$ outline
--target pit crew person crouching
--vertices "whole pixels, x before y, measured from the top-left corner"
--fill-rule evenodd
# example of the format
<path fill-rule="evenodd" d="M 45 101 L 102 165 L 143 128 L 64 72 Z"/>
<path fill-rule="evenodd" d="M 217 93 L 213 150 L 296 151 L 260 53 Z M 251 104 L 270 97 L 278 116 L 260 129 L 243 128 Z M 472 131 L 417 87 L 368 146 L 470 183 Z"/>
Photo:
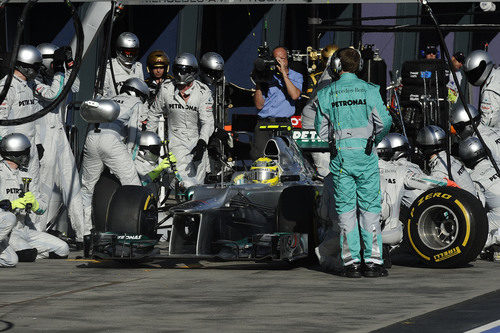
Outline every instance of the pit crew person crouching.
<path fill-rule="evenodd" d="M 213 100 L 210 89 L 206 85 L 195 79 L 198 68 L 197 60 L 192 54 L 184 53 L 174 58 L 173 71 L 174 80 L 168 80 L 164 81 L 155 101 L 152 106 L 147 126 L 147 131 L 157 131 L 159 117 L 164 113 L 168 120 L 168 134 L 170 151 L 174 154 L 177 160 L 177 168 L 185 188 L 199 184 L 203 184 L 209 165 L 207 146 L 208 141 L 214 130 L 214 118 L 212 110 Z"/>
<path fill-rule="evenodd" d="M 33 214 L 43 214 L 47 205 L 46 198 L 36 187 L 37 181 L 31 182 L 31 190 L 23 185 L 31 180 L 24 170 L 29 163 L 31 144 L 25 135 L 18 133 L 12 133 L 4 137 L 0 142 L 0 154 L 2 158 L 0 162 L 0 243 L 0 255 L 4 260 L 0 259 L 0 266 L 13 266 L 18 261 L 33 261 L 37 258 L 67 258 L 69 251 L 68 245 L 63 241 L 47 233 L 36 230 L 29 215 Z M 9 247 L 5 248 L 8 233 L 10 233 Z M 15 213 L 16 223 L 12 220 L 12 215 L 5 212 Z"/>
<path fill-rule="evenodd" d="M 143 186 L 150 186 L 155 193 L 158 191 L 159 187 L 155 184 L 164 170 L 171 170 L 171 166 L 177 162 L 175 156 L 170 152 L 167 157 L 163 159 L 158 164 L 162 143 L 160 138 L 156 133 L 149 131 L 144 131 L 140 133 L 139 148 L 134 160 L 134 164 L 137 170 L 138 174 Z"/>
<path fill-rule="evenodd" d="M 329 141 L 331 149 L 330 169 L 333 175 L 335 207 L 338 214 L 341 237 L 340 242 L 345 276 L 356 278 L 361 276 L 374 277 L 387 276 L 387 271 L 383 268 L 382 249 L 382 239 L 380 226 L 381 198 L 378 159 L 374 145 L 379 143 L 389 130 L 392 121 L 379 93 L 379 87 L 357 78 L 355 74 L 360 68 L 360 54 L 356 49 L 345 48 L 338 51 L 333 57 L 329 69 L 339 79 L 318 91 L 317 110 L 315 121 L 315 128 L 321 138 Z M 363 241 L 365 249 L 361 255 L 360 237 Z M 357 208 L 359 208 L 359 219 L 360 231 L 358 228 Z M 362 258 L 366 264 L 361 268 Z"/>
<path fill-rule="evenodd" d="M 384 226 L 382 233 L 382 237 L 383 243 L 393 246 L 399 244 L 403 236 L 403 229 L 400 220 L 400 210 L 402 206 L 409 209 L 414 200 L 422 193 L 427 190 L 440 186 L 450 186 L 459 187 L 456 183 L 447 179 L 428 176 L 416 165 L 406 159 L 409 155 L 410 147 L 407 138 L 400 134 L 396 133 L 390 133 L 377 145 L 377 152 L 380 158 L 379 163 L 381 183 L 382 203 L 382 208 L 381 221 Z"/>

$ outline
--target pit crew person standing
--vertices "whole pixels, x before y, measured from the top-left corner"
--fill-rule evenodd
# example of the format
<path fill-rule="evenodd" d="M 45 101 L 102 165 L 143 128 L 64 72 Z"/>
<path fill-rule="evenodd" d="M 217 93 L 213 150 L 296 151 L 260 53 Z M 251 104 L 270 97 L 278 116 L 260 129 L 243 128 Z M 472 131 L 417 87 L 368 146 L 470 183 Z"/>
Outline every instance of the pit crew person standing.
<path fill-rule="evenodd" d="M 195 79 L 198 68 L 197 60 L 192 54 L 182 53 L 174 59 L 173 70 L 174 81 L 168 80 L 163 83 L 155 101 L 152 106 L 147 126 L 148 131 L 157 131 L 159 117 L 164 113 L 168 121 L 168 128 L 169 148 L 177 160 L 177 168 L 185 188 L 199 184 L 203 184 L 209 165 L 207 146 L 208 141 L 214 130 L 213 101 L 210 89 L 206 85 Z"/>
<path fill-rule="evenodd" d="M 52 194 L 55 184 L 60 189 L 63 201 L 67 208 L 72 227 L 76 231 L 76 242 L 83 243 L 83 237 L 90 234 L 92 225 L 84 225 L 83 204 L 81 193 L 80 177 L 76 166 L 75 159 L 65 132 L 65 103 L 63 102 L 55 109 L 37 121 L 38 131 L 45 150 L 44 157 L 40 161 L 40 189 L 46 192 L 48 198 L 49 206 L 52 199 Z M 58 48 L 55 44 L 44 43 L 37 46 L 43 57 L 43 66 L 40 74 L 36 79 L 35 95 L 38 99 L 38 103 L 41 108 L 45 107 L 58 97 L 70 75 L 73 62 L 71 48 L 67 47 Z M 46 225 L 57 214 L 57 210 L 49 208 L 47 212 L 37 218 L 36 225 L 38 230 L 45 231 Z M 78 77 L 72 87 L 72 92 L 76 92 L 80 89 Z M 67 66 L 65 70 L 63 65 Z"/>
<path fill-rule="evenodd" d="M 142 185 L 132 159 L 138 147 L 140 126 L 140 115 L 144 113 L 144 103 L 148 100 L 149 90 L 145 82 L 137 78 L 130 78 L 122 84 L 121 94 L 112 98 L 120 107 L 118 118 L 113 122 L 100 124 L 99 129 L 89 131 L 84 147 L 82 166 L 82 194 L 86 224 L 91 224 L 91 206 L 94 188 L 105 166 L 117 177 L 122 185 Z"/>
<path fill-rule="evenodd" d="M 110 98 L 120 94 L 121 87 L 127 79 L 135 77 L 144 80 L 144 76 L 141 62 L 136 62 L 139 49 L 139 40 L 135 34 L 129 32 L 125 32 L 120 34 L 116 42 L 116 58 L 112 58 L 107 64 L 103 92 L 103 97 Z"/>
<path fill-rule="evenodd" d="M 150 53 L 147 58 L 147 70 L 150 75 L 145 81 L 148 86 L 150 90 L 150 96 L 148 100 L 148 106 L 152 105 L 161 87 L 162 82 L 166 79 L 171 79 L 171 76 L 167 73 L 169 72 L 170 60 L 168 56 L 165 52 L 160 50 L 157 50 Z"/>
<path fill-rule="evenodd" d="M 299 99 L 303 82 L 303 78 L 301 74 L 289 69 L 288 64 L 288 51 L 283 47 L 278 47 L 273 50 L 273 55 L 278 63 L 277 67 L 279 72 L 273 76 L 273 80 L 267 84 L 265 89 L 261 84 L 257 84 L 254 96 L 254 103 L 258 111 L 258 120 L 254 132 L 254 137 L 250 154 L 254 161 L 263 155 L 263 151 L 267 142 L 272 136 L 272 131 L 261 131 L 259 127 L 277 123 L 283 126 L 291 128 L 291 124 L 290 117 L 294 115 L 295 111 L 295 101 Z"/>
<path fill-rule="evenodd" d="M 382 250 L 382 239 L 380 227 L 381 198 L 378 159 L 374 145 L 379 143 L 389 130 L 392 121 L 379 93 L 379 87 L 357 78 L 355 72 L 359 70 L 361 59 L 359 51 L 349 48 L 339 50 L 331 59 L 330 69 L 334 76 L 340 76 L 338 80 L 318 91 L 317 109 L 315 127 L 320 137 L 330 143 L 331 156 L 330 169 L 333 175 L 335 207 L 339 217 L 339 224 L 341 231 L 341 248 L 346 277 L 358 278 L 362 274 L 367 277 L 380 277 L 389 274 L 383 267 Z M 365 248 L 361 255 L 361 238 Z M 361 270 L 361 260 L 364 259 L 365 264 Z M 360 231 L 358 228 L 358 208 Z"/>

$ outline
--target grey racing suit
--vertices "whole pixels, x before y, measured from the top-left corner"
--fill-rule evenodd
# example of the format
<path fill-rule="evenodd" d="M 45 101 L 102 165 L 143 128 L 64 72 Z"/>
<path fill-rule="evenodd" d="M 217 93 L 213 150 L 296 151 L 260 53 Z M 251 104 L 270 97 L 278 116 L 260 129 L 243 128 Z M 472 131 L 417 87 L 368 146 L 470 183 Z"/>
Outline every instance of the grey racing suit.
<path fill-rule="evenodd" d="M 106 71 L 104 84 L 103 89 L 103 97 L 110 98 L 119 95 L 121 87 L 126 80 L 133 77 L 136 77 L 144 81 L 144 75 L 142 65 L 140 62 L 136 62 L 129 68 L 121 64 L 116 58 L 112 58 L 111 60 L 113 68 L 114 80 L 112 75 L 110 63 L 108 62 L 106 67 Z M 116 90 L 115 87 L 115 82 L 116 84 Z"/>
<path fill-rule="evenodd" d="M 84 214 L 86 225 L 91 224 L 91 220 L 92 198 L 95 185 L 99 179 L 106 165 L 114 175 L 118 177 L 122 185 L 141 185 L 137 172 L 134 166 L 133 157 L 136 153 L 138 137 L 138 133 L 140 130 L 139 116 L 145 106 L 138 97 L 132 96 L 125 93 L 111 99 L 115 101 L 120 105 L 120 113 L 117 119 L 113 122 L 100 124 L 99 131 L 92 130 L 88 133 L 84 147 L 84 151 L 82 165 L 82 191 Z"/>
<path fill-rule="evenodd" d="M 40 208 L 35 212 L 28 214 L 23 210 L 16 209 L 15 213 L 17 220 L 17 224 L 12 230 L 9 243 L 14 251 L 18 251 L 35 248 L 38 250 L 38 258 L 48 258 L 50 251 L 61 257 L 69 255 L 69 247 L 65 242 L 58 238 L 47 233 L 36 230 L 31 220 L 32 214 L 43 214 L 47 204 L 46 196 L 36 188 L 36 182 L 32 182 L 30 186 L 30 190 L 38 201 Z M 22 177 L 29 177 L 29 173 L 26 173 L 18 169 L 12 169 L 5 160 L 0 160 L 0 200 L 7 199 L 11 201 L 15 200 L 19 198 L 19 194 L 23 187 Z"/>
<path fill-rule="evenodd" d="M 10 235 L 17 223 L 17 220 L 15 215 L 9 212 L 0 209 L 0 267 L 14 267 L 18 263 L 18 259 L 17 255 L 15 251 L 9 244 Z"/>
<path fill-rule="evenodd" d="M 477 186 L 484 195 L 485 199 L 485 206 L 487 213 L 489 228 L 488 236 L 485 247 L 488 247 L 495 244 L 500 245 L 500 180 L 488 159 L 484 159 L 477 164 L 473 169 L 469 169 L 470 176 L 478 186 Z"/>
<path fill-rule="evenodd" d="M 45 150 L 44 156 L 40 161 L 40 189 L 46 192 L 50 208 L 45 214 L 38 216 L 35 223 L 38 230 L 45 231 L 47 224 L 58 214 L 58 208 L 51 205 L 53 191 L 59 188 L 62 195 L 62 200 L 67 208 L 72 227 L 75 231 L 77 241 L 83 241 L 83 236 L 90 235 L 91 225 L 85 225 L 82 207 L 83 203 L 81 192 L 80 179 L 73 154 L 65 132 L 65 101 L 61 103 L 57 108 L 43 117 L 37 120 L 37 129 Z M 38 103 L 41 108 L 45 107 L 59 96 L 72 71 L 68 71 L 66 74 L 56 73 L 53 78 L 44 78 L 40 76 L 36 78 L 35 96 L 39 99 Z M 79 81 L 77 78 L 71 90 L 76 93 L 79 89 Z"/>
<path fill-rule="evenodd" d="M 495 128 L 487 126 L 480 122 L 477 127 L 479 132 L 481 135 L 486 145 L 490 150 L 495 160 L 500 166 L 500 128 Z M 473 137 L 478 137 L 474 132 Z"/>
<path fill-rule="evenodd" d="M 327 70 L 324 70 L 317 83 L 315 88 L 311 94 L 309 100 L 304 107 L 302 113 L 301 122 L 302 120 L 302 129 L 314 130 L 314 122 L 316 114 L 317 97 L 316 95 L 317 91 L 325 87 L 333 81 Z M 312 152 L 311 155 L 313 159 L 315 165 L 320 176 L 325 177 L 330 172 L 329 168 L 330 158 L 330 154 L 326 152 Z"/>
<path fill-rule="evenodd" d="M 169 149 L 173 153 L 177 160 L 177 169 L 186 188 L 198 184 L 203 184 L 209 165 L 208 154 L 206 149 L 201 160 L 197 162 L 193 162 L 191 152 L 199 140 L 204 140 L 206 144 L 214 131 L 213 101 L 210 89 L 204 84 L 197 80 L 193 81 L 192 86 L 183 93 L 189 96 L 186 102 L 182 97 L 172 81 L 169 80 L 164 82 L 151 109 L 147 129 L 151 131 L 156 131 L 158 125 L 158 121 L 162 114 L 165 114 L 168 122 L 168 129 Z"/>
<path fill-rule="evenodd" d="M 481 119 L 482 123 L 487 126 L 499 128 L 500 126 L 500 68 L 494 68 L 486 80 L 483 87 L 481 89 L 480 105 Z"/>
<path fill-rule="evenodd" d="M 36 112 L 38 107 L 33 94 L 34 85 L 34 81 L 23 81 L 14 74 L 11 85 L 5 99 L 0 106 L 0 119 L 14 119 L 21 118 L 32 115 Z M 34 182 L 38 182 L 39 178 L 39 160 L 36 145 L 42 143 L 36 128 L 35 122 L 29 122 L 20 125 L 10 126 L 0 126 L 0 138 L 11 133 L 20 133 L 25 135 L 29 140 L 31 144 L 30 159 L 28 168 L 30 175 L 33 176 Z M 6 78 L 5 76 L 0 82 L 0 90 L 3 88 Z"/>
<path fill-rule="evenodd" d="M 395 245 L 399 243 L 402 239 L 403 233 L 402 224 L 400 221 L 400 212 L 401 204 L 409 208 L 418 195 L 431 188 L 448 185 L 445 179 L 425 175 L 418 166 L 404 159 L 395 161 L 391 161 L 379 160 L 382 198 L 382 208 L 381 221 L 383 222 L 382 239 L 384 244 Z"/>
<path fill-rule="evenodd" d="M 471 178 L 464 165 L 460 161 L 456 159 L 452 156 L 450 156 L 451 162 L 451 170 L 454 181 L 463 189 L 480 198 L 480 196 L 476 190 L 474 183 Z M 438 178 L 448 178 L 446 152 L 442 151 L 432 156 L 429 162 L 430 172 L 431 176 Z"/>

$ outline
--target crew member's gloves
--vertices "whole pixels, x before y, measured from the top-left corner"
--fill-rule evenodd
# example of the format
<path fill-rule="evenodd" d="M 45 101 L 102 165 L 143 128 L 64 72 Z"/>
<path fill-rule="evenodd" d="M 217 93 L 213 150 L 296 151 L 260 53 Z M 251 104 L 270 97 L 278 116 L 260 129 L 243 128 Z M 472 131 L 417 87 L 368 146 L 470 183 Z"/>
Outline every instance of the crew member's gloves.
<path fill-rule="evenodd" d="M 32 205 L 31 208 L 33 212 L 37 213 L 41 212 L 39 210 L 40 207 L 39 204 L 34 195 L 30 192 L 26 192 L 23 197 L 25 200 L 25 205 L 30 204 Z"/>
<path fill-rule="evenodd" d="M 5 211 L 10 211 L 12 210 L 12 206 L 10 200 L 5 199 L 0 201 L 0 209 L 4 210 Z"/>
<path fill-rule="evenodd" d="M 196 162 L 200 161 L 202 158 L 204 153 L 207 146 L 206 142 L 204 140 L 200 139 L 197 143 L 196 145 L 190 153 L 193 154 L 193 161 Z"/>
<path fill-rule="evenodd" d="M 162 160 L 157 167 L 150 172 L 149 171 L 148 176 L 152 179 L 150 180 L 154 180 L 159 177 L 162 171 L 170 167 L 170 163 L 169 158 L 166 158 Z"/>
<path fill-rule="evenodd" d="M 37 144 L 36 146 L 39 160 L 41 160 L 43 158 L 44 154 L 44 148 L 42 144 Z"/>
<path fill-rule="evenodd" d="M 25 197 L 24 197 L 11 201 L 11 206 L 12 210 L 19 209 L 25 209 L 26 201 Z"/>
<path fill-rule="evenodd" d="M 64 48 L 65 54 L 65 66 L 67 70 L 71 69 L 73 67 L 74 63 L 74 62 L 72 54 L 72 50 L 70 46 L 65 46 L 61 48 Z"/>
<path fill-rule="evenodd" d="M 64 73 L 64 67 L 65 55 L 65 51 L 64 47 L 60 47 L 62 48 L 59 48 L 54 52 L 52 66 L 54 73 L 61 72 L 59 73 Z"/>
<path fill-rule="evenodd" d="M 447 182 L 446 186 L 453 187 L 461 188 L 460 187 L 460 186 L 455 182 L 447 178 L 444 178 Z"/>
<path fill-rule="evenodd" d="M 169 151 L 168 161 L 169 159 L 170 163 L 176 163 L 177 161 L 177 160 L 174 154 L 170 152 Z"/>

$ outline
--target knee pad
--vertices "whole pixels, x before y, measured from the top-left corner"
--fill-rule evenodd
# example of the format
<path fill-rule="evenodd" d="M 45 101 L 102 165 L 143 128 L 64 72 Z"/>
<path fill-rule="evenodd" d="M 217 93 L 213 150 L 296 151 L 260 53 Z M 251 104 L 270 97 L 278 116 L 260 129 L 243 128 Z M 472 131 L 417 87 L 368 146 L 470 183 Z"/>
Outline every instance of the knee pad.
<path fill-rule="evenodd" d="M 49 252 L 49 257 L 47 258 L 52 259 L 67 259 L 68 257 L 68 255 L 62 256 L 58 255 L 54 252 Z"/>
<path fill-rule="evenodd" d="M 34 262 L 37 256 L 38 252 L 36 248 L 31 248 L 33 249 L 26 249 L 18 251 L 16 251 L 16 253 L 18 257 L 18 261 L 21 262 Z"/>

